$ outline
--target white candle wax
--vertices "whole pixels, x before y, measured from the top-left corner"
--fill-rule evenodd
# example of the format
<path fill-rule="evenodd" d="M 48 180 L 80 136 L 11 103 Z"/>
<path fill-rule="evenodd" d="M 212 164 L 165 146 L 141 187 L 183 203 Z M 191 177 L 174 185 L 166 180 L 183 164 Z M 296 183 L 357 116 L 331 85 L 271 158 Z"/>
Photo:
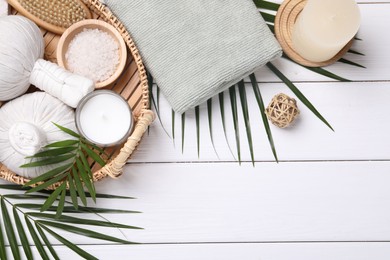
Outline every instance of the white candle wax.
<path fill-rule="evenodd" d="M 76 120 L 77 126 L 81 134 L 90 141 L 98 145 L 107 146 L 117 144 L 127 137 L 130 132 L 132 125 L 132 115 L 128 104 L 122 97 L 111 91 L 102 90 L 93 92 L 87 96 L 80 103 L 76 113 Z"/>
<path fill-rule="evenodd" d="M 320 62 L 328 60 L 334 57 L 354 36 L 357 32 L 360 25 L 360 12 L 355 0 L 308 0 L 304 8 L 298 17 L 292 32 L 292 39 L 293 49 L 301 56 L 309 61 Z"/>

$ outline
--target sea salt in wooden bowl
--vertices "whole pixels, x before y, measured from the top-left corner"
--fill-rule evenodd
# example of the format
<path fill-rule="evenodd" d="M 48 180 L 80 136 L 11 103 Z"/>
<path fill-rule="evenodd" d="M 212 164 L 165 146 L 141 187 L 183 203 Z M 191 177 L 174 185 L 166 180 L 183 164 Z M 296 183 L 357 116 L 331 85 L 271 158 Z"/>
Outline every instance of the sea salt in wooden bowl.
<path fill-rule="evenodd" d="M 112 26 L 104 21 L 93 19 L 88 19 L 76 23 L 71 26 L 64 32 L 59 41 L 57 48 L 57 61 L 59 65 L 73 72 L 77 73 L 77 71 L 72 70 L 67 57 L 70 53 L 68 52 L 75 37 L 83 33 L 85 37 L 86 30 L 98 29 L 100 33 L 95 32 L 96 40 L 92 43 L 85 42 L 82 44 L 89 44 L 90 51 L 98 53 L 95 54 L 113 54 L 111 53 L 105 53 L 103 47 L 107 47 L 107 37 L 111 36 L 115 41 L 118 47 L 118 64 L 110 64 L 110 57 L 101 57 L 100 64 L 98 65 L 109 66 L 114 65 L 113 72 L 109 77 L 101 81 L 95 80 L 93 77 L 98 77 L 101 75 L 94 75 L 90 78 L 95 81 L 95 87 L 97 89 L 106 87 L 114 82 L 121 74 L 125 66 L 127 58 L 127 51 L 125 43 L 119 32 Z M 96 62 L 96 59 L 92 60 L 85 60 L 87 55 L 79 59 L 85 59 L 78 62 L 79 66 L 83 66 L 90 63 Z M 98 36 L 102 37 L 106 36 L 103 41 L 99 41 Z M 110 36 L 101 35 L 101 31 L 106 33 Z M 72 46 L 74 51 L 77 46 Z M 83 49 L 87 46 L 79 46 Z M 77 57 L 73 54 L 73 60 Z M 96 71 L 96 73 L 101 73 L 101 69 L 100 71 Z M 82 75 L 87 77 L 89 75 Z M 79 39 L 79 42 L 83 41 Z M 95 63 L 90 65 L 96 65 Z"/>

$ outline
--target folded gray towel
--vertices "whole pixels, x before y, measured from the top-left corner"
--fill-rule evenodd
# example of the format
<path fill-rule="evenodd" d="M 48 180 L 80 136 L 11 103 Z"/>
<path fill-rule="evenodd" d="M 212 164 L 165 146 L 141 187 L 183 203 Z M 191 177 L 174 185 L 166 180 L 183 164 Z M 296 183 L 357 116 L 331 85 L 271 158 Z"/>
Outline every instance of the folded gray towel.
<path fill-rule="evenodd" d="M 279 45 L 251 0 L 116 0 L 104 0 L 105 3 L 125 26 L 130 33 L 139 50 L 145 64 L 168 101 L 174 110 L 179 113 L 202 103 L 216 94 L 223 91 L 274 58 L 279 57 L 282 52 Z"/>

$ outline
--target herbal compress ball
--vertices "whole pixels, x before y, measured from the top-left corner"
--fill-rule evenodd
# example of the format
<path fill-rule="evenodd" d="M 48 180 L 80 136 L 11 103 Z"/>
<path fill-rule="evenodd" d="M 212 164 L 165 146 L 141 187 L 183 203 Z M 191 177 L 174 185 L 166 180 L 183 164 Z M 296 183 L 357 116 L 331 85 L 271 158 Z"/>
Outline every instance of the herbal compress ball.
<path fill-rule="evenodd" d="M 38 27 L 33 22 L 26 18 L 21 16 L 11 15 L 12 16 L 0 17 L 0 101 L 4 101 L 12 99 L 25 93 L 31 84 L 59 99 L 71 107 L 76 107 L 81 98 L 92 91 L 94 87 L 93 81 L 80 75 L 73 74 L 55 64 L 43 59 L 44 51 L 44 40 Z"/>
<path fill-rule="evenodd" d="M 72 139 L 72 137 L 59 129 L 54 123 L 76 131 L 74 115 L 74 111 L 59 100 L 44 92 L 35 92 L 33 93 L 24 95 L 5 104 L 0 110 L 0 162 L 4 164 L 8 169 L 21 176 L 29 178 L 33 178 L 61 165 L 57 164 L 49 166 L 26 168 L 20 168 L 21 165 L 31 162 L 31 159 L 26 159 L 26 157 L 34 155 L 42 149 L 47 144 L 59 141 Z M 63 164 L 70 163 L 66 161 Z"/>
<path fill-rule="evenodd" d="M 6 16 L 0 18 L 0 101 L 4 101 L 12 99 L 25 93 L 30 85 L 30 75 L 35 63 L 38 59 L 43 58 L 44 52 L 44 40 L 38 27 L 31 21 L 24 17 L 13 15 L 15 16 Z"/>

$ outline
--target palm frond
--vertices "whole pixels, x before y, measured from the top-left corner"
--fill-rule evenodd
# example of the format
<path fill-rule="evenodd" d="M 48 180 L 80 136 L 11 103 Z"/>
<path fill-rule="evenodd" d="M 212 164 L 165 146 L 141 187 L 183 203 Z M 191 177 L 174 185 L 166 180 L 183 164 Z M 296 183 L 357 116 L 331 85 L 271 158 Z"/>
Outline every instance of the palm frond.
<path fill-rule="evenodd" d="M 100 217 L 100 213 L 118 213 L 122 214 L 135 213 L 140 213 L 136 211 L 117 209 L 86 207 L 80 206 L 77 210 L 72 206 L 64 206 L 64 204 L 73 204 L 65 199 L 69 193 L 60 189 L 60 197 L 57 191 L 51 191 L 46 197 L 47 190 L 43 196 L 42 192 L 25 194 L 20 192 L 26 192 L 26 187 L 10 184 L 1 184 L 0 189 L 11 192 L 7 194 L 0 193 L 0 204 L 2 225 L 0 225 L 0 259 L 21 259 L 21 248 L 27 260 L 33 258 L 31 246 L 35 245 L 42 259 L 59 258 L 47 235 L 51 236 L 58 241 L 81 256 L 88 259 L 96 259 L 94 256 L 78 247 L 72 242 L 54 231 L 53 228 L 60 230 L 65 233 L 76 234 L 89 238 L 93 238 L 123 244 L 136 244 L 127 240 L 107 235 L 102 232 L 98 232 L 92 228 L 98 226 L 103 228 L 128 229 L 142 229 L 142 228 L 119 223 L 111 222 L 104 218 Z M 46 203 L 45 208 L 50 204 L 47 199 L 49 197 L 51 201 L 53 198 L 57 205 L 51 204 L 46 211 L 55 213 L 44 213 L 40 212 L 42 205 Z M 12 257 L 6 255 L 4 234 L 7 236 L 12 253 Z M 128 199 L 131 197 L 118 196 L 103 194 L 98 194 L 102 197 L 109 199 Z M 15 203 L 14 200 L 19 201 L 24 199 L 37 201 L 43 203 Z M 71 215 L 80 213 L 92 215 L 88 217 L 80 218 Z M 103 219 L 101 220 L 95 219 L 91 216 L 96 216 Z M 58 214 L 60 207 L 64 214 Z M 6 228 L 4 233 L 2 229 L 3 225 Z M 78 225 L 84 226 L 83 228 L 74 226 Z M 12 212 L 7 209 L 12 207 Z M 21 243 L 22 247 L 18 247 Z M 29 233 L 30 237 L 26 235 Z"/>

